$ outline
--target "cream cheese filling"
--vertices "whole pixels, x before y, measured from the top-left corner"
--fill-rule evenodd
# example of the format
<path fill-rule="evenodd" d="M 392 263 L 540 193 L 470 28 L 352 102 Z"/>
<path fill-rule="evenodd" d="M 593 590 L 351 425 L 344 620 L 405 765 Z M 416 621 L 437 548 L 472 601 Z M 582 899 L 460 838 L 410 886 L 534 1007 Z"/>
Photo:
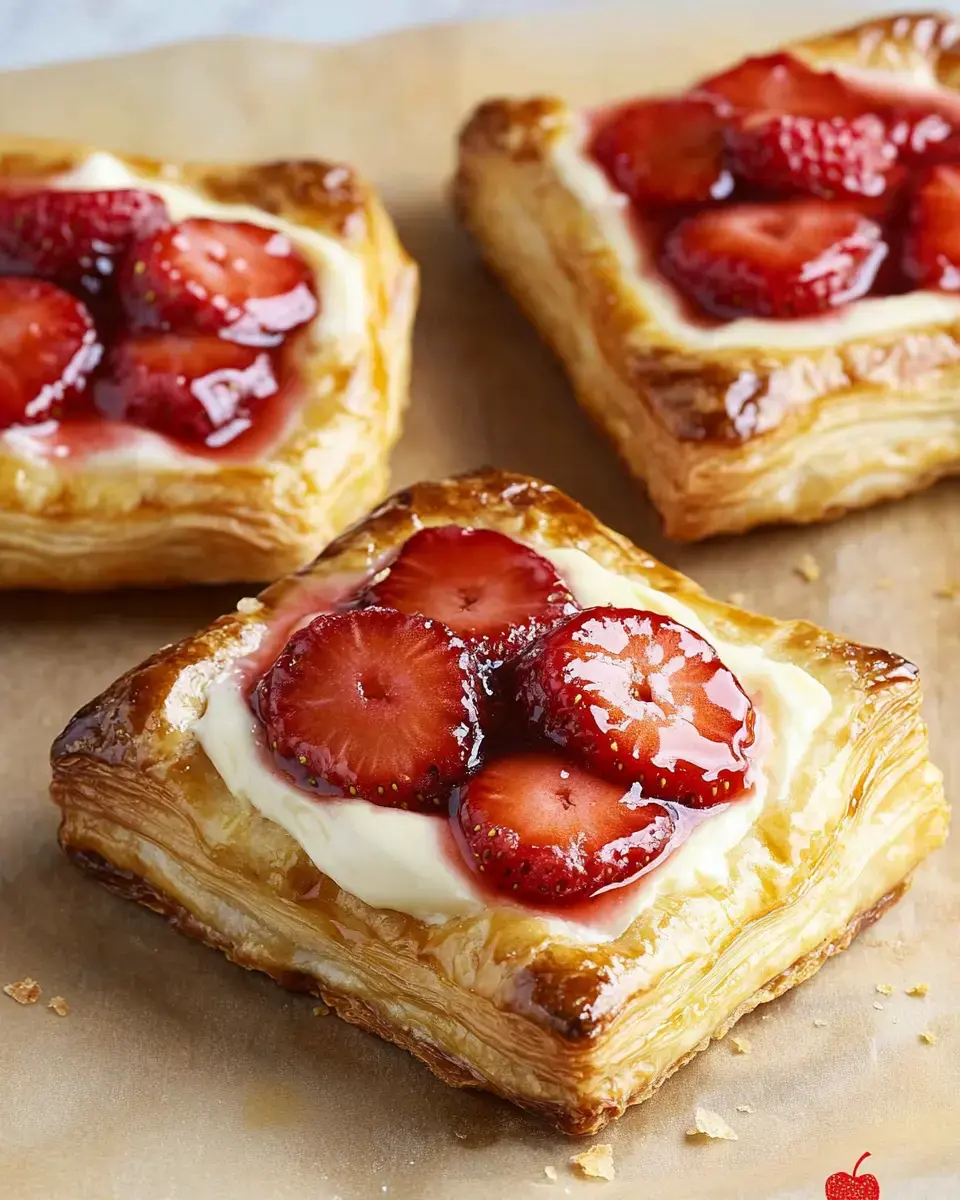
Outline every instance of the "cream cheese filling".
<path fill-rule="evenodd" d="M 495 902 L 477 887 L 470 870 L 451 853 L 446 825 L 434 816 L 376 806 L 361 800 L 318 801 L 273 770 L 260 754 L 256 721 L 241 690 L 235 667 L 209 685 L 204 712 L 194 724 L 196 738 L 230 791 L 287 831 L 324 875 L 371 906 L 401 911 L 428 923 L 440 923 L 489 910 Z M 714 636 L 688 606 L 665 593 L 611 572 L 577 549 L 538 550 L 553 563 L 583 608 L 607 604 L 651 610 L 670 616 L 706 636 L 758 705 L 770 732 L 750 798 L 729 805 L 692 830 L 687 839 L 646 877 L 622 890 L 615 905 L 599 907 L 596 921 L 584 917 L 581 905 L 575 919 L 525 908 L 525 913 L 542 916 L 551 936 L 585 944 L 616 938 L 659 897 L 706 889 L 727 879 L 729 854 L 745 839 L 766 805 L 789 809 L 793 784 L 802 769 L 814 731 L 830 714 L 833 703 L 825 687 L 797 665 L 772 660 L 760 647 L 739 645 Z M 818 781 L 819 811 L 835 812 L 838 772 L 830 770 Z M 818 819 L 809 807 L 797 816 L 797 839 L 806 840 L 805 824 Z"/>

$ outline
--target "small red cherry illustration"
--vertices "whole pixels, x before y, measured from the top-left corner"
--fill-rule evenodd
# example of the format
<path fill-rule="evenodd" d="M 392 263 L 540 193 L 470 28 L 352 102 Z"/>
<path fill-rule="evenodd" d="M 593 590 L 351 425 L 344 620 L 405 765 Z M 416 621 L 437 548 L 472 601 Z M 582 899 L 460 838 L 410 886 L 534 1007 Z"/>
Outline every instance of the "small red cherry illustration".
<path fill-rule="evenodd" d="M 830 1176 L 825 1183 L 825 1192 L 826 1200 L 880 1200 L 880 1185 L 873 1174 L 857 1175 L 858 1169 L 865 1159 L 870 1156 L 870 1152 L 865 1152 L 855 1164 L 852 1174 L 838 1172 Z"/>

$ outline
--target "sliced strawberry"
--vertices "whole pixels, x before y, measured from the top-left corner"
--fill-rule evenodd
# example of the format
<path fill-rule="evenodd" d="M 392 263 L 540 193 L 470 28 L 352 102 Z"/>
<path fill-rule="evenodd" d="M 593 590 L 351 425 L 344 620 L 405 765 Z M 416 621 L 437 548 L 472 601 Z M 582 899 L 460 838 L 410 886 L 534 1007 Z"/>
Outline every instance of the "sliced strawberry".
<path fill-rule="evenodd" d="M 851 119 L 873 109 L 871 101 L 832 71 L 816 71 L 791 55 L 779 53 L 767 56 L 748 58 L 727 71 L 700 82 L 691 90 L 694 97 L 712 99 L 723 115 L 730 115 L 739 111 L 772 112 L 819 118 L 844 117 Z"/>
<path fill-rule="evenodd" d="M 778 204 L 745 204 L 704 211 L 681 222 L 665 239 L 661 262 L 663 272 L 710 314 L 730 319 L 745 316 L 780 318 L 814 315 L 867 294 L 888 251 L 881 227 L 853 206 L 812 199 L 799 199 Z"/>
<path fill-rule="evenodd" d="M 102 191 L 62 191 L 56 189 L 0 196 L 0 274 L 31 274 L 98 293 L 106 280 L 115 273 L 118 262 L 134 239 L 152 233 L 169 222 L 165 205 L 159 197 L 139 188 Z"/>
<path fill-rule="evenodd" d="M 931 168 L 921 179 L 914 196 L 904 247 L 904 273 L 916 287 L 950 292 L 960 290 L 960 166 L 941 165 Z"/>
<path fill-rule="evenodd" d="M 638 782 L 646 795 L 675 800 L 696 807 L 707 807 L 731 799 L 742 789 L 749 761 L 747 752 L 754 739 L 754 708 L 734 675 L 723 664 L 712 647 L 694 631 L 668 618 L 646 611 L 608 607 L 583 611 L 529 647 L 517 665 L 518 697 L 533 727 L 589 769 L 623 786 Z"/>
<path fill-rule="evenodd" d="M 551 563 L 530 548 L 499 532 L 449 525 L 422 529 L 407 541 L 385 575 L 366 592 L 367 602 L 409 613 L 418 613 L 439 620 L 469 643 L 483 659 L 497 663 L 510 658 L 534 638 L 577 609 L 572 597 Z"/>
<path fill-rule="evenodd" d="M 16 424 L 34 423 L 62 416 L 65 408 L 74 401 L 101 357 L 102 351 L 91 316 L 82 302 L 49 282 L 23 277 L 0 277 L 0 428 Z"/>
<path fill-rule="evenodd" d="M 898 146 L 894 143 L 888 121 L 875 113 L 866 113 L 853 118 L 799 116 L 791 114 L 756 113 L 747 115 L 728 129 L 732 170 L 737 176 L 766 187 L 798 191 L 822 196 L 851 195 L 877 196 L 883 193 L 898 162 Z"/>
<path fill-rule="evenodd" d="M 275 345 L 283 335 L 313 318 L 318 309 L 310 268 L 288 238 L 277 231 L 248 223 L 195 218 L 180 223 L 133 244 L 121 278 L 121 291 L 131 322 L 141 327 L 217 333 L 231 341 L 252 345 Z"/>
<path fill-rule="evenodd" d="M 157 334 L 125 338 L 115 346 L 109 358 L 107 375 L 97 384 L 97 405 L 106 416 L 135 423 L 187 442 L 203 442 L 212 447 L 222 446 L 249 427 L 257 405 L 277 393 L 278 383 L 269 352 L 228 342 L 214 336 L 186 337 L 175 334 Z"/>
<path fill-rule="evenodd" d="M 638 204 L 679 204 L 722 199 L 731 192 L 734 180 L 724 166 L 724 133 L 714 105 L 710 102 L 682 98 L 636 102 L 619 109 L 603 124 L 593 139 L 590 151 L 617 187 Z"/>
<path fill-rule="evenodd" d="M 450 788 L 463 782 L 476 761 L 481 737 L 477 717 L 477 681 L 463 642 L 438 622 L 377 607 L 322 615 L 294 634 L 258 687 L 257 699 L 270 747 L 288 770 L 309 787 L 328 793 L 334 789 L 387 806 L 433 811 L 446 804 Z"/>
<path fill-rule="evenodd" d="M 662 804 L 642 800 L 638 789 L 611 783 L 552 753 L 525 753 L 492 760 L 463 787 L 456 819 L 468 860 L 496 889 L 529 901 L 563 904 L 583 900 L 631 880 L 667 849 L 676 828 L 672 813 Z"/>

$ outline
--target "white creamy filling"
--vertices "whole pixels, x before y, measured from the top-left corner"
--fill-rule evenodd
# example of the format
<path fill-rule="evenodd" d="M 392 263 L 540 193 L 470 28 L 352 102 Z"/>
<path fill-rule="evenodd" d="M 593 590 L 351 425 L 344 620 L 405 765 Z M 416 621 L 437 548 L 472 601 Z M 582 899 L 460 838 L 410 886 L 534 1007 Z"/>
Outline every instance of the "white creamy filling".
<path fill-rule="evenodd" d="M 487 910 L 492 901 L 476 887 L 469 868 L 451 856 L 445 824 L 436 817 L 381 807 L 360 800 L 319 801 L 272 770 L 259 753 L 256 721 L 240 690 L 235 671 L 228 671 L 208 688 L 205 711 L 193 726 L 199 743 L 233 795 L 248 801 L 264 816 L 283 827 L 324 874 L 371 906 L 401 911 L 431 924 Z M 787 805 L 815 729 L 832 711 L 827 689 L 796 665 L 773 661 L 757 646 L 739 646 L 713 636 L 689 607 L 669 595 L 608 571 L 585 553 L 576 549 L 538 550 L 553 563 L 583 608 L 607 604 L 657 611 L 705 635 L 751 696 L 757 700 L 772 736 L 766 747 L 751 798 L 725 808 L 696 827 L 684 843 L 642 880 L 622 891 L 621 900 L 594 923 L 543 914 L 552 936 L 583 942 L 598 942 L 619 936 L 658 896 L 689 892 L 727 877 L 729 852 L 745 839 L 764 805 Z M 835 776 L 820 780 L 820 789 L 836 791 Z M 823 795 L 825 805 L 832 807 L 831 796 Z"/>
<path fill-rule="evenodd" d="M 586 154 L 587 120 L 581 119 L 575 132 L 554 144 L 551 160 L 564 187 L 594 216 L 603 238 L 616 257 L 622 277 L 660 332 L 696 351 L 735 349 L 788 350 L 812 349 L 885 334 L 960 321 L 960 295 L 918 290 L 907 294 L 864 298 L 820 317 L 800 319 L 739 318 L 716 325 L 701 325 L 688 319 L 680 294 L 662 278 L 649 246 L 637 236 L 630 220 L 629 197 L 614 188 L 603 171 Z"/>
<path fill-rule="evenodd" d="M 309 335 L 316 344 L 340 342 L 339 356 L 346 359 L 357 353 L 366 334 L 367 306 L 363 261 L 332 237 L 249 205 L 219 203 L 184 185 L 171 181 L 141 176 L 112 154 L 97 151 L 68 173 L 51 180 L 49 186 L 67 190 L 90 191 L 141 188 L 162 198 L 174 222 L 197 217 L 250 223 L 280 231 L 300 250 L 316 277 L 320 309 L 310 328 Z M 126 468 L 177 467 L 188 463 L 192 469 L 205 466 L 215 469 L 216 464 L 201 456 L 194 455 L 165 438 L 148 430 L 127 429 L 121 445 L 89 454 L 100 465 L 117 465 Z M 43 426 L 0 433 L 0 441 L 17 454 L 28 456 L 50 457 L 44 444 L 52 432 Z"/>

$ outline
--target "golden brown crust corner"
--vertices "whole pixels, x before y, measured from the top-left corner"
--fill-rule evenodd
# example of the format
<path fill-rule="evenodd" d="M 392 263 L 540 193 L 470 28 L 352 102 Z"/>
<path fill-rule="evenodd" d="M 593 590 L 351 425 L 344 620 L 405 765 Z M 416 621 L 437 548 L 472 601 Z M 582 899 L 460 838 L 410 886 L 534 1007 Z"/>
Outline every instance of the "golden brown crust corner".
<path fill-rule="evenodd" d="M 248 205 L 336 240 L 356 259 L 362 269 L 369 316 L 364 344 L 345 347 L 336 338 L 305 353 L 303 406 L 284 439 L 265 456 L 252 462 L 222 462 L 214 470 L 185 464 L 171 472 L 167 467 L 99 470 L 91 465 L 65 473 L 54 466 L 0 451 L 0 588 L 42 587 L 76 591 L 122 586 L 169 586 L 183 583 L 273 579 L 299 567 L 335 534 L 366 511 L 387 489 L 389 455 L 400 433 L 408 392 L 412 324 L 418 296 L 418 269 L 406 253 L 376 192 L 351 167 L 322 161 L 292 160 L 250 164 L 169 163 L 150 158 L 116 155 L 138 175 L 187 187 L 213 202 Z M 77 167 L 99 148 L 59 141 L 0 137 L 0 175 L 43 178 Z M 328 439 L 325 432 L 335 424 L 339 436 Z"/>
<path fill-rule="evenodd" d="M 856 507 L 915 491 L 960 468 L 960 324 L 935 325 L 802 350 L 743 347 L 700 349 L 665 332 L 637 295 L 596 217 L 568 187 L 553 158 L 557 144 L 576 135 L 577 114 L 559 99 L 495 99 L 482 104 L 464 124 L 453 192 L 457 216 L 478 242 L 486 260 L 567 368 L 582 406 L 609 438 L 629 469 L 645 483 L 671 537 L 686 541 L 763 524 L 832 519 Z M 945 86 L 960 88 L 955 22 L 946 16 L 912 14 L 874 21 L 789 48 L 817 66 L 833 61 L 892 72 L 925 67 Z M 909 444 L 900 469 L 891 472 L 882 425 L 914 416 L 921 429 Z M 856 427 L 862 457 L 851 472 L 849 460 L 831 450 L 838 427 Z M 797 447 L 805 443 L 820 461 L 816 479 L 804 473 Z M 814 450 L 822 431 L 825 453 Z"/>

